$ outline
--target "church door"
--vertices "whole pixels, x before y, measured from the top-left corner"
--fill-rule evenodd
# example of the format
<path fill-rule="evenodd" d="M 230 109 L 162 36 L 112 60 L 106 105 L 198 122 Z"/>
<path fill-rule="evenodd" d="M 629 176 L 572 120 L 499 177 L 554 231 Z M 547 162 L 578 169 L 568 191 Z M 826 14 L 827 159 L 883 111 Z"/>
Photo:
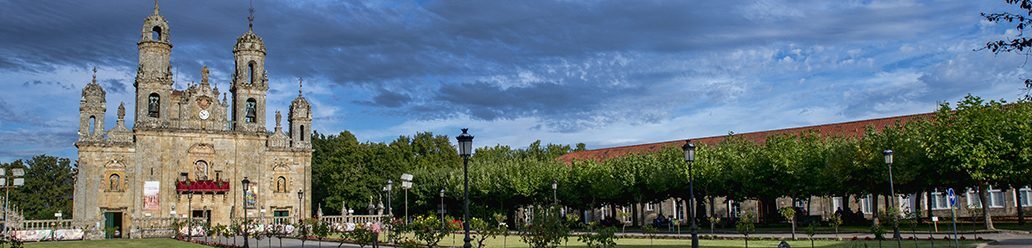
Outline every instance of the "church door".
<path fill-rule="evenodd" d="M 105 224 L 104 228 L 105 234 L 105 238 L 111 239 L 112 238 L 120 238 L 123 236 L 122 223 L 122 212 L 104 212 Z"/>

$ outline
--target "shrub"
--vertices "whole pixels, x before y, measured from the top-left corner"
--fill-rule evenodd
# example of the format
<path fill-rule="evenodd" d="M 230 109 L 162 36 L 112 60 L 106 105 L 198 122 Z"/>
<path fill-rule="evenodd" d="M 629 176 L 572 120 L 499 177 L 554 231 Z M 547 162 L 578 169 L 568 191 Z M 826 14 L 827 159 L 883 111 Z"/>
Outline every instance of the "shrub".
<path fill-rule="evenodd" d="M 450 230 L 441 228 L 443 222 L 434 215 L 426 215 L 424 216 L 419 216 L 409 224 L 408 229 L 412 231 L 416 239 L 426 244 L 426 247 L 436 247 L 439 242 L 448 234 Z"/>
<path fill-rule="evenodd" d="M 616 247 L 615 237 L 616 227 L 604 227 L 597 230 L 597 232 L 583 235 L 578 238 L 579 241 L 586 243 L 588 248 L 609 248 Z"/>
<path fill-rule="evenodd" d="M 558 207 L 554 206 L 548 207 L 540 207 L 533 210 L 533 217 L 528 225 L 521 233 L 522 240 L 534 248 L 554 248 L 559 246 L 562 242 L 567 240 L 570 232 L 570 230 L 565 224 Z"/>

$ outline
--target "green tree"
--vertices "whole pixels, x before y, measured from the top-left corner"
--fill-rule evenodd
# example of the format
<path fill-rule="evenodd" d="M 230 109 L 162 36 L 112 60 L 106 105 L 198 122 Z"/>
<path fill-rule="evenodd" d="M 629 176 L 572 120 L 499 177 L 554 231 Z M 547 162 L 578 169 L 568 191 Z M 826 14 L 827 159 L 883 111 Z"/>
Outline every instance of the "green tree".
<path fill-rule="evenodd" d="M 60 211 L 71 218 L 71 210 L 74 182 L 70 160 L 66 158 L 61 158 L 45 155 L 38 155 L 33 157 L 24 164 L 20 159 L 4 166 L 6 168 L 25 168 L 25 182 L 24 186 L 11 190 L 11 204 L 22 210 L 25 218 L 30 219 L 48 219 L 53 218 L 54 214 Z"/>
<path fill-rule="evenodd" d="M 958 174 L 973 181 L 978 189 L 981 202 L 988 202 L 986 193 L 990 184 L 1004 179 L 1019 168 L 1015 162 L 1019 156 L 1020 145 L 1007 137 L 1021 137 L 1020 130 L 1006 115 L 1003 101 L 985 101 L 981 98 L 968 95 L 953 108 L 947 103 L 942 104 L 936 114 L 936 118 L 924 143 L 925 150 L 930 158 L 951 169 L 963 172 Z M 982 204 L 985 228 L 995 231 L 987 204 Z"/>

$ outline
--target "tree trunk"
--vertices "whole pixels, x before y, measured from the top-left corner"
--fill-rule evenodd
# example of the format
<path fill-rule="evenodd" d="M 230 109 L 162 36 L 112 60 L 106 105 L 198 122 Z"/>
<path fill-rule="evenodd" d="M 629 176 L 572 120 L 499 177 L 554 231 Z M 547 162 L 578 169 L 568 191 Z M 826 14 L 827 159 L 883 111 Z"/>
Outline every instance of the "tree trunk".
<path fill-rule="evenodd" d="M 1020 188 L 1012 187 L 1015 191 L 1015 200 L 1017 203 L 1017 205 L 1018 225 L 1023 225 L 1025 224 L 1023 208 L 1022 203 L 1021 189 Z"/>
<path fill-rule="evenodd" d="M 920 213 L 921 206 L 922 206 L 920 197 L 922 193 L 918 192 L 917 192 L 913 194 L 914 196 L 914 200 L 913 198 L 914 205 L 912 209 L 912 211 L 916 220 L 916 223 L 921 224 L 923 223 L 923 219 L 918 216 Z"/>
<path fill-rule="evenodd" d="M 642 205 L 640 204 L 634 204 L 632 205 L 631 206 L 631 226 L 638 226 L 638 206 Z"/>
<path fill-rule="evenodd" d="M 979 197 L 982 204 L 983 217 L 985 222 L 985 228 L 988 230 L 995 230 L 991 217 L 989 210 L 989 202 L 987 198 L 988 190 L 985 182 L 980 182 L 979 189 Z"/>
<path fill-rule="evenodd" d="M 871 200 L 870 205 L 872 206 L 871 211 L 872 209 L 872 219 L 875 224 L 880 224 L 880 218 L 878 208 L 878 203 L 879 195 L 877 194 L 873 194 Z M 863 206 L 860 207 L 863 208 Z"/>

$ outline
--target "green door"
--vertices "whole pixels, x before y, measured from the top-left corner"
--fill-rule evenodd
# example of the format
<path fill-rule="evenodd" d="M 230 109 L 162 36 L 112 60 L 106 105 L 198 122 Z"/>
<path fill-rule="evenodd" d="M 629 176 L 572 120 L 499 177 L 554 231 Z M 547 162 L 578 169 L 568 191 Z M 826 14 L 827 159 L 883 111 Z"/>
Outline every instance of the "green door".
<path fill-rule="evenodd" d="M 104 213 L 105 223 L 104 227 L 105 239 L 109 239 L 114 237 L 114 228 L 115 226 L 114 213 L 110 212 L 106 212 Z"/>

